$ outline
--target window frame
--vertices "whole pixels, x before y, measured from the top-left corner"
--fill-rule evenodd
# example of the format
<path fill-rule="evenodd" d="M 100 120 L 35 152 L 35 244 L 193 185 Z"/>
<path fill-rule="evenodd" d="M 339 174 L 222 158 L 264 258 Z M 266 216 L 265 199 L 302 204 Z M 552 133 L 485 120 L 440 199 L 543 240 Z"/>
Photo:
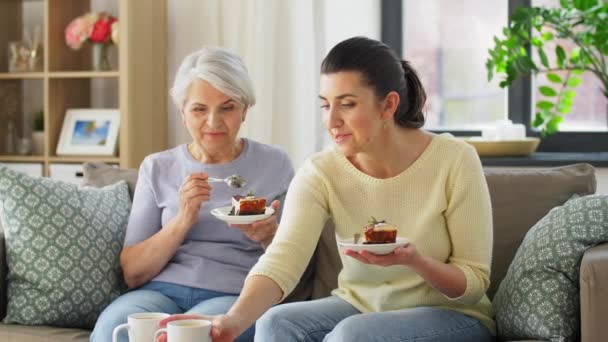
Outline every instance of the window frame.
<path fill-rule="evenodd" d="M 537 152 L 608 152 L 608 132 L 558 132 L 553 135 L 542 139 Z M 532 77 L 526 76 L 515 80 L 508 89 L 508 118 L 515 123 L 525 124 L 527 137 L 541 137 L 539 132 L 532 129 L 531 122 L 533 108 L 532 103 Z M 402 13 L 403 5 L 402 0 L 381 0 L 381 40 L 395 50 L 399 56 L 403 56 L 403 22 Z M 469 131 L 455 130 L 431 130 L 438 133 L 448 132 L 456 136 L 480 136 L 482 131 L 476 130 Z M 520 6 L 531 6 L 531 0 L 508 0 L 508 8 L 509 16 Z"/>

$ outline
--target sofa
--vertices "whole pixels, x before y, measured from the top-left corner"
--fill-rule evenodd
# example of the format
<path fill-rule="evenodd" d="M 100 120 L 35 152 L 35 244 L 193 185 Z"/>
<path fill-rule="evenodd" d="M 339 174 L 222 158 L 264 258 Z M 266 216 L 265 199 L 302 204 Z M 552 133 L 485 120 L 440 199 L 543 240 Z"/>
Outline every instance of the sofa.
<path fill-rule="evenodd" d="M 595 193 L 596 184 L 593 166 L 586 164 L 577 164 L 560 167 L 543 169 L 484 169 L 490 192 L 493 212 L 494 230 L 494 241 L 491 280 L 488 296 L 492 298 L 505 274 L 507 269 L 527 231 L 552 208 L 564 204 L 573 194 L 586 195 Z M 586 342 L 608 341 L 608 330 L 603 324 L 608 312 L 608 244 L 602 244 L 587 250 L 582 259 L 580 271 L 580 325 L 581 341 Z M 326 226 L 309 267 L 292 295 L 291 300 L 313 299 L 328 296 L 331 290 L 337 286 L 337 275 L 341 267 L 332 226 L 330 221 Z M 37 342 L 88 341 L 89 331 L 45 326 L 25 326 L 5 324 L 0 323 L 0 342 Z M 135 183 L 136 172 L 132 170 L 123 170 L 101 165 L 92 164 L 85 167 L 85 183 L 94 186 L 102 186 L 124 178 L 129 181 L 132 190 Z M 5 254 L 4 238 L 0 230 L 0 318 L 4 317 L 6 308 L 6 280 L 7 268 Z"/>

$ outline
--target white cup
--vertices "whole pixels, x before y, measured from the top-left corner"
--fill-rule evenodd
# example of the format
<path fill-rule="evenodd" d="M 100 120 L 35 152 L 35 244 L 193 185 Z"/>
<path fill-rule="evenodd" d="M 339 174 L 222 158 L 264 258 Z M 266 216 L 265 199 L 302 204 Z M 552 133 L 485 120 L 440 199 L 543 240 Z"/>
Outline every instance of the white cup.
<path fill-rule="evenodd" d="M 156 331 L 153 342 L 155 341 L 160 334 L 167 333 L 167 342 L 212 342 L 211 335 L 210 336 L 212 326 L 211 321 L 199 319 L 189 319 L 187 320 L 178 320 L 169 322 L 166 328 L 163 328 Z"/>
<path fill-rule="evenodd" d="M 117 342 L 117 339 L 119 331 L 124 329 L 128 330 L 129 342 L 152 342 L 158 328 L 157 324 L 161 320 L 170 316 L 169 314 L 163 313 L 136 313 L 128 316 L 128 323 L 122 324 L 116 327 L 113 332 L 113 342 Z"/>

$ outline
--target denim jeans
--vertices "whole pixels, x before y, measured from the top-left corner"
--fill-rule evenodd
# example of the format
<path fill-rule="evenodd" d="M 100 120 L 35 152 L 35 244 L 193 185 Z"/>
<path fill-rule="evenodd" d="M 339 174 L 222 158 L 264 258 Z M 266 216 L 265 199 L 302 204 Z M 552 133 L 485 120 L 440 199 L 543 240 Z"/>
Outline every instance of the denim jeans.
<path fill-rule="evenodd" d="M 90 338 L 90 342 L 107 342 L 112 341 L 112 334 L 114 327 L 127 322 L 128 315 L 143 312 L 162 312 L 171 314 L 182 313 L 195 313 L 207 315 L 214 315 L 226 313 L 237 299 L 235 295 L 195 288 L 164 282 L 151 282 L 137 289 L 124 294 L 115 300 L 100 314 Z M 248 330 L 241 335 L 236 341 L 241 342 L 253 341 L 255 327 L 251 326 Z M 119 342 L 128 342 L 127 331 L 123 331 L 119 337 Z"/>
<path fill-rule="evenodd" d="M 333 296 L 313 301 L 284 304 L 272 308 L 257 321 L 255 341 L 264 342 L 283 342 L 287 341 L 308 342 L 347 342 L 389 341 L 393 342 L 406 341 L 429 342 L 443 341 L 456 342 L 487 342 L 495 341 L 489 330 L 476 319 L 451 310 L 428 307 L 421 307 L 404 310 L 376 313 L 362 313 L 342 299 Z"/>

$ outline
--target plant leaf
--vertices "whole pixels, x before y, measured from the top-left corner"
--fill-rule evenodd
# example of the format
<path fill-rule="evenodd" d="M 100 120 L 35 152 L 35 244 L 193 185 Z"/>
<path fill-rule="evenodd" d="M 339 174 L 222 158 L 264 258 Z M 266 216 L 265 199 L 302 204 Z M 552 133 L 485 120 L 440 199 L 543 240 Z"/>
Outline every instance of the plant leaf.
<path fill-rule="evenodd" d="M 572 76 L 568 79 L 567 84 L 568 86 L 573 88 L 576 87 L 582 83 L 582 79 L 578 77 Z"/>
<path fill-rule="evenodd" d="M 537 49 L 540 60 L 543 66 L 544 66 L 547 68 L 549 68 L 549 64 L 547 56 L 544 51 L 542 47 L 538 47 L 538 49 Z"/>
<path fill-rule="evenodd" d="M 572 106 L 573 102 L 573 98 L 565 97 L 561 97 L 559 104 L 561 105 Z"/>
<path fill-rule="evenodd" d="M 566 90 L 562 92 L 562 97 L 565 98 L 573 99 L 576 95 L 575 91 L 571 90 Z"/>
<path fill-rule="evenodd" d="M 540 127 L 544 122 L 545 120 L 543 115 L 541 112 L 537 112 L 532 123 L 532 126 L 536 128 Z"/>
<path fill-rule="evenodd" d="M 554 106 L 554 104 L 552 102 L 544 100 L 540 101 L 539 100 L 536 104 L 537 108 L 544 110 L 551 110 Z"/>
<path fill-rule="evenodd" d="M 546 78 L 551 82 L 560 84 L 564 82 L 563 81 L 562 78 L 558 75 L 554 73 L 547 73 Z"/>
<path fill-rule="evenodd" d="M 556 133 L 558 130 L 559 125 L 563 120 L 562 116 L 556 115 L 555 115 L 548 121 L 545 127 L 547 131 L 547 133 L 552 134 Z"/>
<path fill-rule="evenodd" d="M 490 59 L 488 59 L 486 63 L 487 76 L 488 82 L 492 80 L 494 75 L 493 73 L 494 69 L 494 64 L 492 60 Z"/>
<path fill-rule="evenodd" d="M 571 112 L 571 106 L 563 104 L 562 106 L 561 104 L 557 106 L 557 111 L 558 113 L 567 114 Z"/>
<path fill-rule="evenodd" d="M 557 95 L 557 92 L 552 88 L 548 86 L 540 86 L 538 89 L 541 94 L 548 97 L 553 97 Z"/>
<path fill-rule="evenodd" d="M 573 3 L 574 7 L 579 10 L 584 11 L 593 7 L 597 5 L 597 0 L 574 0 Z"/>
<path fill-rule="evenodd" d="M 580 57 L 580 48 L 578 47 L 574 47 L 570 52 L 570 62 L 574 64 L 577 63 Z"/>
<path fill-rule="evenodd" d="M 562 45 L 557 45 L 555 49 L 556 54 L 557 58 L 557 63 L 559 68 L 563 68 L 564 66 L 564 62 L 566 58 L 566 55 L 564 49 L 560 46 Z"/>
<path fill-rule="evenodd" d="M 543 44 L 542 40 L 536 37 L 533 37 L 531 41 L 531 44 L 535 46 L 539 47 L 543 46 Z"/>

